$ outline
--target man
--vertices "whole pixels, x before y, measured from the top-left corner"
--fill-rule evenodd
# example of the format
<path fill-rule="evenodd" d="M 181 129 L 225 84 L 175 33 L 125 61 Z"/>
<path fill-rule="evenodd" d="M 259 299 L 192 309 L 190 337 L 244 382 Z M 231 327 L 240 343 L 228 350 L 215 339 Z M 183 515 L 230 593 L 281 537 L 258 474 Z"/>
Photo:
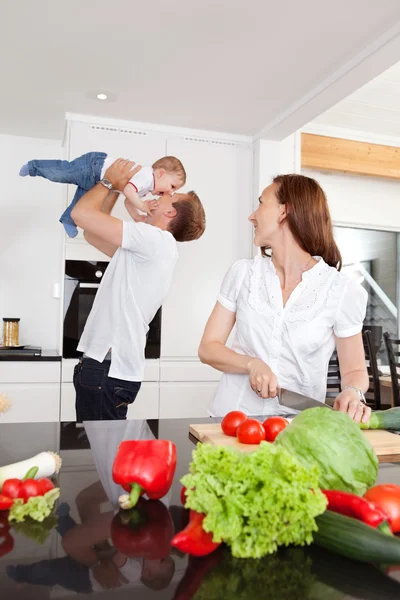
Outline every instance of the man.
<path fill-rule="evenodd" d="M 78 349 L 84 353 L 74 371 L 77 421 L 112 419 L 126 419 L 128 405 L 134 401 L 140 388 L 145 366 L 144 351 L 148 326 L 166 296 L 178 257 L 177 242 L 197 239 L 203 234 L 205 227 L 205 216 L 203 206 L 195 193 L 162 195 L 147 222 L 122 221 L 109 215 L 119 195 L 109 190 L 122 190 L 129 180 L 141 168 L 130 161 L 118 158 L 106 171 L 105 178 L 83 196 L 72 210 L 72 217 L 77 225 L 83 229 L 87 241 L 112 258 L 101 283 L 82 335 Z"/>

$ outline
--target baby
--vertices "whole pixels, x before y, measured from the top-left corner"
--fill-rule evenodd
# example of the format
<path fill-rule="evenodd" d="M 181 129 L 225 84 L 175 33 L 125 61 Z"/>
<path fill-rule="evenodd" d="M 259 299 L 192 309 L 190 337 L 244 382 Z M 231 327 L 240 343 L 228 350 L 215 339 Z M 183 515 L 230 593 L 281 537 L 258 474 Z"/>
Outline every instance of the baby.
<path fill-rule="evenodd" d="M 90 152 L 71 161 L 53 160 L 31 160 L 22 167 L 19 173 L 22 176 L 40 176 L 51 181 L 76 185 L 77 189 L 71 203 L 61 216 L 60 221 L 63 225 L 68 236 L 75 237 L 78 232 L 76 225 L 71 216 L 71 211 L 79 199 L 96 184 L 101 181 L 111 192 L 112 187 L 109 181 L 103 178 L 107 168 L 116 160 L 101 152 Z M 151 166 L 143 166 L 141 170 L 132 177 L 122 192 L 134 207 L 148 214 L 156 207 L 156 202 L 147 202 L 140 199 L 150 192 L 154 195 L 161 195 L 165 193 L 172 194 L 186 183 L 186 172 L 180 160 L 170 155 L 159 159 Z"/>

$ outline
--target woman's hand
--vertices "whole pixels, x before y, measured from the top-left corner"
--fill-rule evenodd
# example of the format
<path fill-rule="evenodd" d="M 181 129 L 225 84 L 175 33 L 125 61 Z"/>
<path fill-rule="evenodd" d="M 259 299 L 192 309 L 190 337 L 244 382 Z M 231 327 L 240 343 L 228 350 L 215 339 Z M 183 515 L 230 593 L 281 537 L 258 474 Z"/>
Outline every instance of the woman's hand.
<path fill-rule="evenodd" d="M 357 391 L 352 389 L 344 389 L 336 398 L 333 406 L 334 410 L 347 413 L 350 418 L 357 422 L 365 423 L 369 421 L 371 414 L 371 409 L 362 402 Z"/>
<path fill-rule="evenodd" d="M 267 364 L 260 359 L 254 358 L 249 361 L 248 366 L 250 385 L 257 395 L 263 398 L 272 398 L 276 397 L 278 388 L 277 379 L 275 375 Z"/>

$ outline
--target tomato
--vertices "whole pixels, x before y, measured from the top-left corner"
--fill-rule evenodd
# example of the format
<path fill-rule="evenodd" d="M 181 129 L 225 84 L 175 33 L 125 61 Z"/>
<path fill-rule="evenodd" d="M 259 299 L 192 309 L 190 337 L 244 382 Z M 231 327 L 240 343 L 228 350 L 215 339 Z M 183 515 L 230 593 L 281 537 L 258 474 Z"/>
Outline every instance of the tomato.
<path fill-rule="evenodd" d="M 240 443 L 247 444 L 259 444 L 263 440 L 265 440 L 265 431 L 263 426 L 258 420 L 254 419 L 248 419 L 241 424 L 240 424 L 237 430 L 237 438 Z"/>
<path fill-rule="evenodd" d="M 21 480 L 16 478 L 12 478 L 5 481 L 1 489 L 1 493 L 6 496 L 14 499 L 17 498 L 20 490 L 21 484 Z"/>
<path fill-rule="evenodd" d="M 387 514 L 390 524 L 391 531 L 394 533 L 400 532 L 400 486 L 392 484 L 384 484 L 375 486 L 369 489 L 364 496 L 369 501 L 381 509 Z"/>
<path fill-rule="evenodd" d="M 289 425 L 289 421 L 282 417 L 277 416 L 268 417 L 263 423 L 263 426 L 265 430 L 265 439 L 269 442 L 273 442 L 279 433 Z"/>
<path fill-rule="evenodd" d="M 11 498 L 4 495 L 0 494 L 0 511 L 4 511 L 9 509 L 14 503 L 14 499 Z"/>
<path fill-rule="evenodd" d="M 235 437 L 236 435 L 237 429 L 243 422 L 247 420 L 247 415 L 240 411 L 232 411 L 227 413 L 221 423 L 221 427 L 224 434 L 228 436 Z"/>
<path fill-rule="evenodd" d="M 30 479 L 22 481 L 18 497 L 24 499 L 26 502 L 30 497 L 41 496 L 42 494 L 40 482 L 38 480 Z"/>
<path fill-rule="evenodd" d="M 42 478 L 38 481 L 40 488 L 41 491 L 39 495 L 44 495 L 55 487 L 52 481 L 48 478 Z"/>

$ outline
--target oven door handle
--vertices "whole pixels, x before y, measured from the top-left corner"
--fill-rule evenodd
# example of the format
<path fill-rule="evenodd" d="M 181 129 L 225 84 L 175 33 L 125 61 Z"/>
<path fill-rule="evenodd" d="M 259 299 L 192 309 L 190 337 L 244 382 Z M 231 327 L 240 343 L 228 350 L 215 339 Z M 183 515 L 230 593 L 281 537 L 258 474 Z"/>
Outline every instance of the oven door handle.
<path fill-rule="evenodd" d="M 98 283 L 79 283 L 79 287 L 82 289 L 94 289 L 99 288 L 100 284 Z"/>

